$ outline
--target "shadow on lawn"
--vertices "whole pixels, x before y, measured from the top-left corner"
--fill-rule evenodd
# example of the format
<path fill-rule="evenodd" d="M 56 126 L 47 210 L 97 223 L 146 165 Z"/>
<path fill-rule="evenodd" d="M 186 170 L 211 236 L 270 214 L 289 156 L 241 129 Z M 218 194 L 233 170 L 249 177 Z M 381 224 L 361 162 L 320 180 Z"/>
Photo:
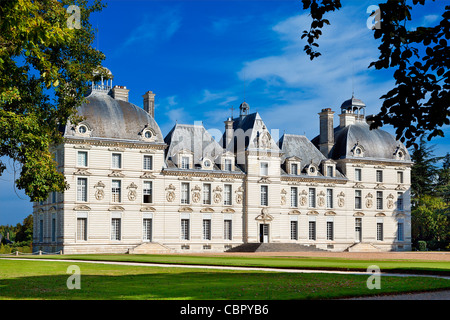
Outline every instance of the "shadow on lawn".
<path fill-rule="evenodd" d="M 335 275 L 285 274 L 261 273 L 205 272 L 185 272 L 181 273 L 166 273 L 127 275 L 81 275 L 80 282 L 82 288 L 69 290 L 65 284 L 70 275 L 40 276 L 32 276 L 0 280 L 0 298 L 7 299 L 99 299 L 103 300 L 120 299 L 180 299 L 209 300 L 214 299 L 227 300 L 249 299 L 268 300 L 306 299 L 347 295 L 358 295 L 368 290 L 365 282 L 367 277 L 337 277 Z"/>
<path fill-rule="evenodd" d="M 36 299 L 81 300 L 152 299 L 230 300 L 279 300 L 302 299 L 323 299 L 376 294 L 403 291 L 413 291 L 419 288 L 424 289 L 439 288 L 439 280 L 435 279 L 393 277 L 388 280 L 383 277 L 382 284 L 382 290 L 369 290 L 366 286 L 367 276 L 334 275 L 330 274 L 295 274 L 224 272 L 192 272 L 172 273 L 152 273 L 128 275 L 97 275 L 81 274 L 81 289 L 68 290 L 66 283 L 70 275 L 38 276 L 31 276 L 0 280 L 0 299 Z"/>

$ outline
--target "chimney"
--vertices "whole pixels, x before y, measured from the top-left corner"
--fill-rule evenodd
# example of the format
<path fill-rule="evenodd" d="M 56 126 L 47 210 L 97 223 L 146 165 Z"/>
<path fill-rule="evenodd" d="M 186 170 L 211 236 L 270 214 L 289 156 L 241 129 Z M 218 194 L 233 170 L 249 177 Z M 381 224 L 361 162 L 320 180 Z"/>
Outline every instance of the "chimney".
<path fill-rule="evenodd" d="M 117 100 L 122 100 L 128 102 L 129 92 L 129 90 L 125 87 L 127 86 L 119 86 L 117 85 L 112 88 L 112 97 Z"/>
<path fill-rule="evenodd" d="M 341 128 L 354 124 L 356 121 L 356 115 L 352 112 L 348 110 L 342 110 L 342 113 L 339 115 L 340 119 L 340 126 Z"/>
<path fill-rule="evenodd" d="M 322 111 L 319 115 L 320 117 L 320 126 L 319 147 L 320 151 L 324 156 L 328 158 L 328 156 L 334 144 L 334 128 L 333 121 L 334 113 L 330 108 L 322 109 Z"/>
<path fill-rule="evenodd" d="M 155 95 L 152 91 L 148 91 L 143 95 L 144 101 L 144 110 L 148 113 L 154 118 L 154 99 Z"/>
<path fill-rule="evenodd" d="M 230 116 L 224 123 L 225 123 L 225 143 L 224 147 L 227 151 L 229 147 L 234 135 L 233 124 L 234 122 Z"/>

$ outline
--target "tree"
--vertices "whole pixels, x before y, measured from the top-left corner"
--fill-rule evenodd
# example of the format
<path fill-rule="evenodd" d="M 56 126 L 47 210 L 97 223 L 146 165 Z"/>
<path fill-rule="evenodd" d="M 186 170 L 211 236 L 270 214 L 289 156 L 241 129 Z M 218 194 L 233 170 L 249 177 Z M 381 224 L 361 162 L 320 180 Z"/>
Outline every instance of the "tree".
<path fill-rule="evenodd" d="M 444 136 L 442 126 L 450 124 L 450 48 L 448 44 L 450 37 L 450 6 L 445 6 L 440 22 L 433 27 L 419 27 L 413 31 L 408 29 L 407 22 L 412 20 L 410 3 L 415 6 L 423 5 L 435 0 L 387 0 L 379 5 L 379 15 L 380 21 L 374 26 L 374 38 L 381 40 L 378 60 L 371 63 L 368 68 L 374 67 L 378 70 L 385 69 L 390 69 L 394 70 L 395 87 L 381 97 L 383 103 L 380 111 L 373 119 L 372 128 L 376 128 L 386 124 L 392 124 L 396 130 L 397 139 L 406 142 L 407 147 L 413 145 L 417 147 L 416 139 L 425 135 L 429 141 L 434 136 Z M 322 34 L 321 29 L 326 25 L 330 25 L 330 21 L 324 18 L 327 13 L 338 10 L 342 7 L 341 0 L 302 0 L 304 10 L 309 10 L 312 18 L 311 29 L 303 31 L 302 38 L 308 39 L 304 49 L 312 60 L 322 55 L 316 50 L 319 46 L 317 41 Z M 443 5 L 444 1 L 438 1 Z"/>
<path fill-rule="evenodd" d="M 411 150 L 411 159 L 414 163 L 411 170 L 411 192 L 413 203 L 414 204 L 417 199 L 425 195 L 434 195 L 434 191 L 436 183 L 437 171 L 438 173 L 436 164 L 440 159 L 439 157 L 435 157 L 433 153 L 433 146 L 428 146 L 424 138 L 420 138 L 418 147 Z"/>
<path fill-rule="evenodd" d="M 92 80 L 93 72 L 104 59 L 104 55 L 93 48 L 94 31 L 88 19 L 92 13 L 100 10 L 105 6 L 96 0 L 92 5 L 88 5 L 88 0 L 0 0 L 0 128 L 0 157 L 7 156 L 20 164 L 21 168 L 20 176 L 15 182 L 18 189 L 23 189 L 33 202 L 45 200 L 51 191 L 63 192 L 67 187 L 63 175 L 59 172 L 50 147 L 59 144 L 62 140 L 59 128 L 67 123 L 68 119 L 75 123 L 80 120 L 76 115 L 76 109 L 84 100 L 88 82 Z M 6 167 L 0 160 L 0 176 Z"/>
<path fill-rule="evenodd" d="M 437 181 L 436 185 L 435 190 L 437 196 L 442 198 L 444 202 L 448 205 L 450 205 L 450 153 L 447 153 L 443 158 L 443 163 L 442 168 L 437 170 Z"/>
<path fill-rule="evenodd" d="M 33 215 L 31 214 L 24 219 L 22 224 L 18 223 L 16 227 L 17 229 L 15 240 L 17 242 L 31 242 L 33 237 Z"/>
<path fill-rule="evenodd" d="M 412 225 L 412 238 L 413 244 L 419 240 L 427 240 L 431 245 L 427 245 L 432 249 L 436 249 L 440 247 L 445 248 L 450 240 L 450 209 L 441 198 L 428 195 L 423 195 L 418 200 L 417 206 L 413 208 L 411 213 Z"/>

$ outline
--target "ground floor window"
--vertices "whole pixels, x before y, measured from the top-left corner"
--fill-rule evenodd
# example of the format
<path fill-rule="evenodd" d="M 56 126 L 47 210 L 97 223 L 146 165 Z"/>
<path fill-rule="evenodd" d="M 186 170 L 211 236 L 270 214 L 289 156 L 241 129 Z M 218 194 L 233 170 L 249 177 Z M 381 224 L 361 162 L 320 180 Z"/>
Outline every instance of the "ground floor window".
<path fill-rule="evenodd" d="M 204 219 L 203 222 L 203 240 L 211 240 L 211 220 L 208 219 Z"/>
<path fill-rule="evenodd" d="M 232 240 L 232 220 L 224 220 L 224 239 L 227 240 Z"/>
<path fill-rule="evenodd" d="M 143 240 L 146 241 L 152 241 L 152 219 L 150 218 L 144 218 L 143 221 Z"/>
<path fill-rule="evenodd" d="M 404 226 L 403 222 L 398 222 L 398 223 L 397 240 L 400 241 L 404 241 Z"/>
<path fill-rule="evenodd" d="M 291 240 L 298 240 L 298 221 L 291 221 L 290 224 L 291 236 Z"/>
<path fill-rule="evenodd" d="M 333 221 L 327 221 L 327 240 L 334 240 L 334 225 Z"/>
<path fill-rule="evenodd" d="M 87 241 L 87 218 L 77 218 L 77 240 Z"/>
<path fill-rule="evenodd" d="M 181 239 L 184 240 L 189 240 L 189 219 L 182 219 L 181 222 Z"/>
<path fill-rule="evenodd" d="M 119 218 L 112 218 L 111 221 L 111 240 L 121 240 L 121 219 Z"/>
<path fill-rule="evenodd" d="M 314 221 L 309 221 L 309 240 L 316 240 L 316 222 Z"/>
<path fill-rule="evenodd" d="M 377 223 L 377 240 L 379 241 L 383 241 L 383 223 L 379 223 L 381 222 Z"/>

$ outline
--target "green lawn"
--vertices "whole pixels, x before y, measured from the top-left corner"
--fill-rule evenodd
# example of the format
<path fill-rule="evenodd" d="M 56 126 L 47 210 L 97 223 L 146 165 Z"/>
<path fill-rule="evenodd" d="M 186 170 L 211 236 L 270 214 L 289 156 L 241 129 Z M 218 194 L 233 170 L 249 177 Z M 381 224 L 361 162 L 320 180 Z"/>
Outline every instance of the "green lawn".
<path fill-rule="evenodd" d="M 328 274 L 302 274 L 246 271 L 213 270 L 170 267 L 166 268 L 158 267 L 91 264 L 80 262 L 35 261 L 27 260 L 15 261 L 0 259 L 0 299 L 99 299 L 103 300 L 118 299 L 138 299 L 229 300 L 243 299 L 258 300 L 317 299 L 399 292 L 409 292 L 450 288 L 450 280 L 427 277 L 381 277 L 381 290 L 369 290 L 366 286 L 367 276 Z M 65 284 L 70 274 L 66 273 L 67 267 L 74 264 L 79 266 L 81 271 L 81 290 L 69 290 Z"/>
<path fill-rule="evenodd" d="M 450 275 L 450 262 L 446 261 L 406 260 L 362 260 L 335 258 L 326 258 L 291 256 L 287 257 L 273 256 L 220 256 L 188 255 L 112 255 L 105 254 L 103 255 L 77 255 L 33 256 L 34 257 L 60 259 L 93 260 L 104 261 L 122 261 L 145 262 L 158 263 L 181 264 L 210 265 L 235 266 L 267 267 L 313 269 L 342 270 L 366 271 L 370 265 L 378 265 L 382 272 L 413 273 Z"/>

